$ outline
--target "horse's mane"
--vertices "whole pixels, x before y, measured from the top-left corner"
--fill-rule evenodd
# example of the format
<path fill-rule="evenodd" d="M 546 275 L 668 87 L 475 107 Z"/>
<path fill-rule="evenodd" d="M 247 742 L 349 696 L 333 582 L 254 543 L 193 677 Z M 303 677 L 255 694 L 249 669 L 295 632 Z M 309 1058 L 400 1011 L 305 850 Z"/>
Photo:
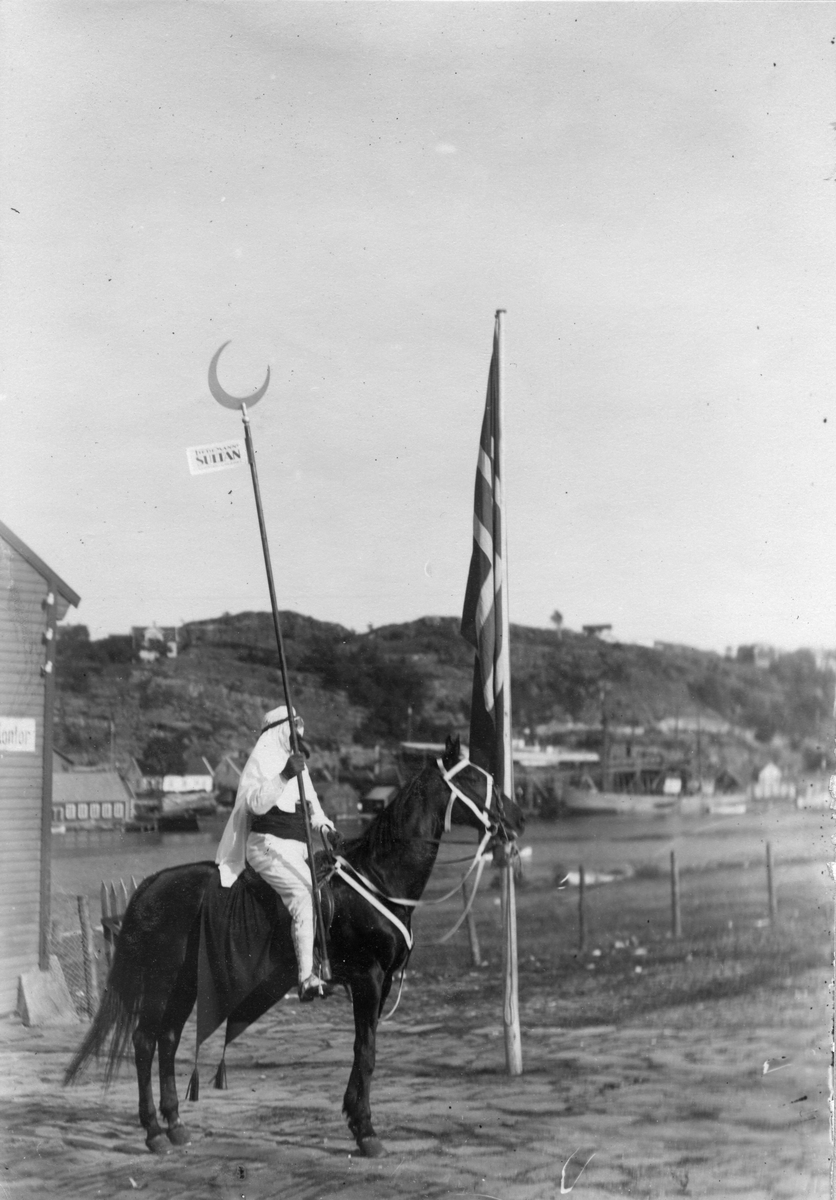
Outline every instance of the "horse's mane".
<path fill-rule="evenodd" d="M 345 842 L 345 856 L 351 863 L 373 862 L 390 854 L 407 840 L 407 816 L 413 805 L 413 798 L 426 787 L 428 774 L 436 768 L 429 764 L 398 790 L 387 807 L 377 814 L 361 834 Z"/>

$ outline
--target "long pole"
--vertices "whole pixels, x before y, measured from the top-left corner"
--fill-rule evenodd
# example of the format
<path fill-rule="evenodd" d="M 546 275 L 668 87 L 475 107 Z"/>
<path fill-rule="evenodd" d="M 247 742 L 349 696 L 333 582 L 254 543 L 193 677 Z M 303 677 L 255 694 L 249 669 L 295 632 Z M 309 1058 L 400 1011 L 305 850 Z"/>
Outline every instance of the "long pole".
<path fill-rule="evenodd" d="M 56 620 L 56 607 L 57 589 L 54 579 L 50 579 L 48 586 L 49 590 L 45 600 L 46 618 L 45 640 L 46 652 L 43 668 L 44 681 L 42 756 L 42 800 L 40 842 L 41 857 L 40 868 L 39 968 L 43 971 L 49 970 L 50 961 L 51 894 L 53 763 L 53 726 L 55 694 Z"/>
<path fill-rule="evenodd" d="M 502 729 L 503 793 L 514 798 L 513 761 L 512 752 L 509 595 L 508 584 L 508 536 L 504 439 L 504 337 L 503 318 L 506 310 L 497 310 L 497 402 L 496 429 L 501 497 L 501 528 L 502 590 L 504 597 L 502 608 L 502 648 L 503 710 Z M 519 1014 L 516 912 L 514 871 L 510 856 L 505 854 L 502 867 L 503 972 L 504 982 L 503 1021 L 507 1071 L 511 1075 L 522 1075 L 522 1053 Z"/>
<path fill-rule="evenodd" d="M 264 558 L 286 708 L 288 712 L 291 746 L 294 754 L 299 754 L 299 740 L 293 716 L 294 712 L 276 596 L 270 555 L 257 472 L 254 448 L 246 405 L 242 402 L 241 409 L 248 459 L 250 466 Z M 316 885 L 312 833 L 308 803 L 305 795 L 303 775 L 297 775 L 312 884 L 312 889 L 317 929 L 319 934 L 321 955 L 320 970 L 321 976 L 326 982 L 333 977 L 327 950 L 326 934 L 319 891 Z"/>
<path fill-rule="evenodd" d="M 472 964 L 477 967 L 481 966 L 481 955 L 479 942 L 473 912 L 467 908 L 469 899 L 466 883 L 463 881 L 461 887 L 463 901 L 466 913 L 466 923 L 469 939 L 471 951 Z"/>
<path fill-rule="evenodd" d="M 678 938 L 682 936 L 681 905 L 679 870 L 675 852 L 673 849 L 670 854 L 671 874 L 672 931 L 673 937 Z"/>
<path fill-rule="evenodd" d="M 770 924 L 774 926 L 777 918 L 777 908 L 774 878 L 774 862 L 771 843 L 767 841 L 766 846 L 766 863 L 767 877 L 768 907 Z"/>

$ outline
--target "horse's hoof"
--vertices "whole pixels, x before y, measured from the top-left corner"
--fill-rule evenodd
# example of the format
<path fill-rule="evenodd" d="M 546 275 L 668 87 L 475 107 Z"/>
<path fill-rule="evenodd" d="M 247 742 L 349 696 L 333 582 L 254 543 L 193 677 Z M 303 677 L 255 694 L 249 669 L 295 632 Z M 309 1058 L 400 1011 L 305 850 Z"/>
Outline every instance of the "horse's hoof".
<path fill-rule="evenodd" d="M 374 1158 L 386 1156 L 388 1152 L 380 1139 L 375 1136 L 359 1140 L 358 1145 L 362 1156 L 367 1157 Z"/>
<path fill-rule="evenodd" d="M 166 1135 L 161 1132 L 145 1140 L 149 1150 L 152 1154 L 159 1155 L 167 1155 L 170 1151 L 170 1146 Z"/>
<path fill-rule="evenodd" d="M 172 1145 L 177 1146 L 191 1145 L 191 1136 L 186 1126 L 182 1123 L 178 1123 L 168 1128 L 167 1133 L 168 1138 Z"/>

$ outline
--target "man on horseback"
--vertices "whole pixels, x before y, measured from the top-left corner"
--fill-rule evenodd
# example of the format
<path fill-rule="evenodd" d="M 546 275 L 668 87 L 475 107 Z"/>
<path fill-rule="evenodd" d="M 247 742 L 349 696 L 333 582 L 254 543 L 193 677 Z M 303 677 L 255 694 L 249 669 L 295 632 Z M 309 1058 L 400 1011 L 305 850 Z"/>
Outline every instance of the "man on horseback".
<path fill-rule="evenodd" d="M 313 969 L 314 919 L 311 870 L 309 865 L 298 777 L 303 777 L 312 830 L 334 831 L 335 827 L 322 810 L 309 776 L 303 755 L 292 753 L 288 708 L 281 706 L 266 713 L 259 738 L 241 774 L 234 807 L 220 842 L 216 856 L 222 886 L 231 887 L 248 862 L 281 897 L 290 913 L 299 973 L 299 999 L 305 1001 L 322 994 L 323 982 Z M 303 733 L 303 720 L 294 712 L 293 718 L 298 734 Z"/>

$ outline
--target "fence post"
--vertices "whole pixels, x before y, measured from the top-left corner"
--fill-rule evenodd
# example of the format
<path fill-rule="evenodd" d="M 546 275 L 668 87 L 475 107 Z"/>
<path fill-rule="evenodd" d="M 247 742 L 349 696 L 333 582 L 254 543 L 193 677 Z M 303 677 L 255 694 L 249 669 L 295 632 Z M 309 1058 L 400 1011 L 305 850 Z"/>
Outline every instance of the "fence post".
<path fill-rule="evenodd" d="M 767 878 L 768 900 L 769 916 L 770 924 L 775 925 L 777 918 L 777 909 L 776 896 L 774 882 L 774 867 L 771 843 L 766 842 L 766 858 Z"/>
<path fill-rule="evenodd" d="M 469 938 L 472 960 L 472 964 L 477 967 L 481 966 L 481 959 L 480 948 L 472 908 L 466 912 L 466 922 Z M 469 899 L 466 887 L 466 883 L 463 881 L 461 887 L 463 901 L 466 911 Z"/>
<path fill-rule="evenodd" d="M 584 950 L 585 944 L 585 873 L 583 864 L 580 864 L 579 869 L 579 933 L 578 946 L 580 951 Z"/>
<path fill-rule="evenodd" d="M 105 918 L 112 916 L 109 900 L 109 893 L 106 884 L 102 880 L 100 888 L 100 902 L 104 940 L 105 957 L 108 969 L 112 962 L 112 947 L 110 938 L 112 934 L 109 928 L 105 923 Z"/>
<path fill-rule="evenodd" d="M 86 895 L 79 895 L 77 899 L 82 941 L 82 956 L 84 972 L 86 1005 L 89 1017 L 94 1017 L 98 1003 L 98 988 L 95 953 L 92 926 L 90 918 L 89 903 Z"/>
<path fill-rule="evenodd" d="M 671 889 L 672 911 L 672 930 L 673 936 L 678 938 L 682 936 L 679 871 L 675 851 L 671 851 L 670 857 L 671 865 Z"/>

